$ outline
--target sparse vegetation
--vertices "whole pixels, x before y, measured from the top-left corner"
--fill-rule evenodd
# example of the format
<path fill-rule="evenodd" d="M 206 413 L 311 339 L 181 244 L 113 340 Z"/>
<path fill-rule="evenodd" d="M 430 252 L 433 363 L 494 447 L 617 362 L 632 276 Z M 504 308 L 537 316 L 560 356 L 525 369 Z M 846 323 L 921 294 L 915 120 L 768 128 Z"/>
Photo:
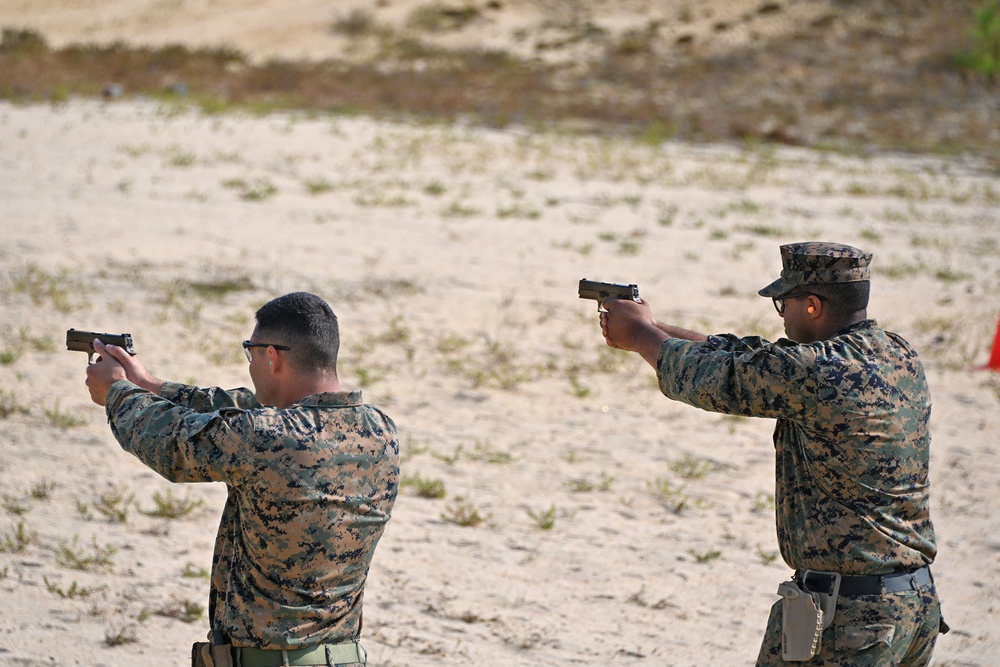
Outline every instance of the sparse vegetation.
<path fill-rule="evenodd" d="M 195 578 L 208 579 L 210 575 L 209 570 L 205 568 L 196 566 L 194 563 L 189 562 L 184 565 L 181 572 L 181 576 L 188 578 Z"/>
<path fill-rule="evenodd" d="M 676 514 L 681 512 L 690 507 L 693 503 L 691 497 L 686 494 L 684 486 L 677 486 L 669 480 L 662 478 L 658 478 L 648 483 L 649 490 L 660 503 L 669 511 Z"/>
<path fill-rule="evenodd" d="M 49 580 L 48 577 L 42 577 L 47 590 L 61 598 L 67 599 L 82 598 L 88 598 L 95 590 L 80 585 L 74 580 L 68 589 L 64 589 Z"/>
<path fill-rule="evenodd" d="M 1000 70 L 1000 3 L 995 0 L 989 0 L 983 7 L 974 13 L 974 24 L 970 31 L 973 39 L 973 49 L 969 52 L 960 54 L 955 58 L 961 66 L 968 68 L 985 77 L 990 84 L 994 83 Z"/>
<path fill-rule="evenodd" d="M 462 497 L 459 496 L 446 506 L 445 510 L 441 515 L 442 521 L 464 527 L 476 527 L 483 523 L 486 519 L 480 514 L 478 510 Z"/>
<path fill-rule="evenodd" d="M 547 509 L 538 511 L 528 510 L 528 514 L 534 521 L 536 526 L 542 530 L 550 530 L 554 528 L 557 515 L 556 505 L 552 504 Z"/>
<path fill-rule="evenodd" d="M 721 557 L 722 553 L 720 550 L 714 549 L 710 549 L 703 552 L 699 552 L 692 549 L 688 552 L 696 559 L 694 560 L 698 563 L 704 564 Z"/>
<path fill-rule="evenodd" d="M 19 521 L 12 533 L 4 534 L 0 539 L 0 553 L 21 553 L 36 540 L 36 535 L 28 529 L 23 521 Z"/>
<path fill-rule="evenodd" d="M 155 491 L 152 496 L 154 507 L 149 510 L 140 510 L 144 515 L 168 519 L 179 519 L 187 516 L 204 505 L 204 501 L 198 498 L 192 499 L 190 489 L 183 498 L 177 496 L 169 489 L 163 493 Z"/>
<path fill-rule="evenodd" d="M 944 13 L 915 0 L 899 3 L 877 0 L 831 14 L 825 22 L 803 23 L 784 37 L 756 41 L 704 58 L 688 39 L 666 40 L 654 21 L 613 36 L 589 21 L 567 27 L 567 37 L 537 42 L 539 54 L 585 42 L 603 46 L 598 57 L 563 67 L 494 50 L 435 46 L 433 39 L 461 31 L 482 18 L 482 9 L 470 3 L 430 3 L 413 10 L 402 33 L 378 23 L 369 9 L 357 8 L 331 20 L 332 33 L 370 41 L 369 57 L 312 62 L 270 61 L 257 64 L 231 48 L 191 49 L 176 44 L 152 49 L 121 44 L 50 47 L 42 34 L 30 30 L 4 29 L 0 48 L 0 95 L 8 98 L 62 100 L 71 95 L 98 95 L 104 82 L 113 80 L 125 91 L 196 104 L 212 114 L 237 106 L 259 111 L 280 108 L 341 109 L 374 114 L 408 114 L 446 119 L 471 118 L 485 125 L 571 121 L 620 128 L 654 148 L 667 139 L 710 141 L 776 142 L 846 147 L 867 144 L 910 150 L 990 150 L 989 126 L 968 108 L 951 103 L 969 95 L 962 71 L 973 71 L 988 84 L 996 79 L 999 36 L 996 2 L 964 0 Z M 256 202 L 276 194 L 273 184 L 241 185 L 243 198 Z M 164 89 L 163 80 L 185 81 L 186 98 Z M 987 107 L 1000 93 L 994 88 L 976 87 Z M 792 77 L 782 66 L 789 60 L 800 64 Z M 454 208 L 450 215 L 467 218 L 469 209 Z M 845 28 L 858 22 L 871 28 L 863 31 Z M 804 44 L 808 44 L 809 58 L 800 57 Z M 796 99 L 796 104 L 777 104 L 780 99 Z"/>
<path fill-rule="evenodd" d="M 204 606 L 196 602 L 182 599 L 178 597 L 175 597 L 154 612 L 158 615 L 176 619 L 186 623 L 192 623 L 201 619 L 205 612 Z"/>
<path fill-rule="evenodd" d="M 93 504 L 93 508 L 110 522 L 115 523 L 123 523 L 127 522 L 129 509 L 134 499 L 134 494 L 128 490 L 124 485 L 120 487 L 115 487 L 108 491 L 99 495 L 97 499 Z"/>
<path fill-rule="evenodd" d="M 43 412 L 51 425 L 64 430 L 81 426 L 87 423 L 86 418 L 63 410 L 60 405 L 60 401 L 56 400 L 55 404 L 50 408 L 45 408 Z"/>
<path fill-rule="evenodd" d="M 58 565 L 71 569 L 86 571 L 98 571 L 103 570 L 110 571 L 113 566 L 112 558 L 118 549 L 111 545 L 99 545 L 95 538 L 91 543 L 91 552 L 87 553 L 85 549 L 78 546 L 78 538 L 74 536 L 70 542 L 62 542 L 56 550 L 56 561 Z"/>
<path fill-rule="evenodd" d="M 412 489 L 418 497 L 433 499 L 439 499 L 444 498 L 447 494 L 444 482 L 439 479 L 426 478 L 418 474 L 410 476 L 404 475 L 400 483 L 400 487 Z"/>

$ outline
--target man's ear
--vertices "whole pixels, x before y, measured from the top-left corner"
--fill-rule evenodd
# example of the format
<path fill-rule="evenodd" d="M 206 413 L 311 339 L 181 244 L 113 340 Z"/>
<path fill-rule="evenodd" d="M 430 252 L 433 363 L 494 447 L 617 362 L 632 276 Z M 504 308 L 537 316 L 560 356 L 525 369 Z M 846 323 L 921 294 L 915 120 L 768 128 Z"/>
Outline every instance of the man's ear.
<path fill-rule="evenodd" d="M 807 302 L 806 311 L 809 316 L 817 317 L 822 313 L 823 303 L 820 299 L 810 294 L 807 298 Z"/>
<path fill-rule="evenodd" d="M 273 373 L 278 371 L 283 365 L 283 360 L 273 346 L 269 346 L 267 349 L 268 362 L 269 370 Z"/>

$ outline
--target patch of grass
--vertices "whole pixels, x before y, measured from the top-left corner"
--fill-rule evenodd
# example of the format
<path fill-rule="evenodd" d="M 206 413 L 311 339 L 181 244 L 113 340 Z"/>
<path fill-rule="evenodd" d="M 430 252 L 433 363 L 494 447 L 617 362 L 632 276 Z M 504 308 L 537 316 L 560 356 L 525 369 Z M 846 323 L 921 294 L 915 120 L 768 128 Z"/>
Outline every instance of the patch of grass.
<path fill-rule="evenodd" d="M 766 551 L 758 545 L 757 548 L 757 555 L 762 564 L 768 565 L 776 561 L 780 554 L 776 551 Z"/>
<path fill-rule="evenodd" d="M 335 19 L 331 27 L 333 32 L 339 34 L 349 37 L 356 38 L 376 33 L 381 29 L 370 11 L 364 8 L 356 7 L 345 15 L 340 16 Z"/>
<path fill-rule="evenodd" d="M 937 280 L 948 283 L 968 281 L 973 278 L 972 274 L 962 271 L 950 268 L 941 268 L 935 271 L 934 276 Z"/>
<path fill-rule="evenodd" d="M 315 178 L 306 180 L 304 184 L 308 193 L 312 195 L 320 195 L 332 191 L 334 187 L 333 183 L 322 177 Z"/>
<path fill-rule="evenodd" d="M 19 498 L 11 494 L 3 494 L 3 506 L 5 511 L 9 514 L 19 516 L 26 514 L 30 511 L 30 506 L 25 503 Z"/>
<path fill-rule="evenodd" d="M 538 375 L 538 368 L 530 365 L 518 363 L 517 355 L 519 350 L 516 346 L 507 344 L 492 340 L 487 342 L 485 353 L 474 357 L 478 365 L 457 367 L 477 387 L 488 387 L 512 390 L 525 383 L 534 380 Z"/>
<path fill-rule="evenodd" d="M 432 499 L 440 499 L 446 497 L 447 493 L 444 482 L 439 479 L 425 478 L 418 474 L 409 476 L 404 475 L 400 483 L 401 488 L 411 488 L 418 497 Z"/>
<path fill-rule="evenodd" d="M 757 492 L 752 502 L 752 510 L 755 512 L 773 512 L 775 509 L 775 497 L 773 493 Z"/>
<path fill-rule="evenodd" d="M 481 525 L 486 519 L 480 514 L 478 510 L 469 503 L 462 497 L 456 497 L 453 502 L 449 503 L 446 507 L 444 512 L 440 516 L 445 522 L 464 527 L 475 527 Z"/>
<path fill-rule="evenodd" d="M 43 409 L 44 414 L 51 425 L 64 430 L 81 426 L 87 423 L 87 418 L 62 410 L 59 400 L 57 399 L 53 407 Z"/>
<path fill-rule="evenodd" d="M 46 500 L 50 498 L 57 485 L 56 483 L 43 479 L 32 486 L 30 492 L 31 497 L 38 500 Z"/>
<path fill-rule="evenodd" d="M 524 219 L 531 220 L 535 220 L 541 217 L 541 211 L 536 208 L 518 203 L 508 205 L 499 206 L 496 211 L 496 216 L 501 219 L 510 218 Z"/>
<path fill-rule="evenodd" d="M 134 494 L 129 491 L 127 487 L 121 486 L 101 494 L 93 504 L 93 508 L 110 522 L 115 523 L 127 523 L 129 508 L 133 502 L 134 498 Z"/>
<path fill-rule="evenodd" d="M 728 465 L 720 463 L 703 458 L 695 457 L 687 453 L 680 461 L 675 461 L 670 463 L 670 470 L 679 477 L 686 480 L 696 480 L 701 479 L 711 473 L 717 472 L 728 469 Z"/>
<path fill-rule="evenodd" d="M 168 490 L 164 493 L 154 492 L 152 496 L 154 507 L 149 510 L 140 510 L 144 515 L 168 519 L 179 519 L 187 516 L 204 505 L 204 501 L 200 499 L 192 499 L 190 491 L 182 498 L 175 496 L 172 490 Z"/>
<path fill-rule="evenodd" d="M 129 619 L 120 618 L 108 623 L 105 629 L 104 640 L 106 645 L 110 647 L 115 647 L 133 643 L 138 641 L 137 631 L 138 627 L 137 623 Z"/>
<path fill-rule="evenodd" d="M 556 507 L 553 503 L 550 507 L 544 510 L 536 511 L 528 510 L 529 516 L 534 520 L 536 527 L 542 530 L 550 530 L 554 528 L 557 515 L 557 511 Z"/>
<path fill-rule="evenodd" d="M 602 472 L 600 480 L 596 482 L 586 479 L 579 479 L 571 480 L 568 484 L 571 491 L 578 493 L 597 491 L 609 491 L 614 481 L 614 477 L 610 476 L 606 472 Z"/>
<path fill-rule="evenodd" d="M 385 378 L 385 374 L 363 366 L 356 366 L 353 370 L 358 386 L 363 389 L 368 388 Z"/>
<path fill-rule="evenodd" d="M 187 562 L 181 570 L 181 577 L 192 578 L 207 579 L 210 577 L 210 573 L 208 569 L 201 567 L 197 567 L 193 562 Z"/>
<path fill-rule="evenodd" d="M 439 180 L 434 180 L 424 186 L 423 191 L 426 194 L 436 197 L 442 196 L 447 191 L 447 187 Z"/>
<path fill-rule="evenodd" d="M 1000 70 L 1000 2 L 991 0 L 974 13 L 974 24 L 970 32 L 973 39 L 973 51 L 956 55 L 956 61 L 960 66 L 970 69 L 986 78 L 989 83 L 994 83 Z"/>
<path fill-rule="evenodd" d="M 408 28 L 418 31 L 425 31 L 435 33 L 451 32 L 460 30 L 473 21 L 480 17 L 480 10 L 471 3 L 456 6 L 442 2 L 433 2 L 429 4 L 417 6 L 408 16 L 406 23 Z"/>
<path fill-rule="evenodd" d="M 401 208 L 411 206 L 413 202 L 401 194 L 391 195 L 384 193 L 380 193 L 373 195 L 356 195 L 351 199 L 357 206 L 362 207 Z"/>
<path fill-rule="evenodd" d="M 467 459 L 471 461 L 478 461 L 493 464 L 507 464 L 513 461 L 513 455 L 507 452 L 499 450 L 493 447 L 488 443 L 477 440 L 473 452 L 467 454 Z"/>
<path fill-rule="evenodd" d="M 245 201 L 256 202 L 260 202 L 275 196 L 278 192 L 277 186 L 266 177 L 259 177 L 250 181 L 241 178 L 227 179 L 221 184 L 226 188 L 235 190 L 240 198 Z"/>
<path fill-rule="evenodd" d="M 480 209 L 473 206 L 456 201 L 454 201 L 441 211 L 440 215 L 445 218 L 465 218 L 477 216 L 481 213 Z"/>
<path fill-rule="evenodd" d="M 79 283 L 72 278 L 65 269 L 54 274 L 33 264 L 29 264 L 11 273 L 11 279 L 12 287 L 15 293 L 21 293 L 27 295 L 35 305 L 42 305 L 49 302 L 59 313 L 68 313 L 75 309 L 70 295 L 80 296 Z"/>
<path fill-rule="evenodd" d="M 87 587 L 81 586 L 74 580 L 68 589 L 63 589 L 58 585 L 49 581 L 48 577 L 42 577 L 45 584 L 47 591 L 64 599 L 87 598 L 96 590 Z"/>
<path fill-rule="evenodd" d="M 157 615 L 176 619 L 189 624 L 199 620 L 204 616 L 205 610 L 204 606 L 196 602 L 175 597 L 155 611 Z"/>
<path fill-rule="evenodd" d="M 669 511 L 675 514 L 678 514 L 687 509 L 693 504 L 692 498 L 685 493 L 686 487 L 682 486 L 676 486 L 669 480 L 662 478 L 658 478 L 655 480 L 647 483 L 647 487 L 656 499 Z"/>
<path fill-rule="evenodd" d="M 714 548 L 704 552 L 698 552 L 692 549 L 688 552 L 694 557 L 696 562 L 702 564 L 718 559 L 722 556 L 722 552 Z"/>
<path fill-rule="evenodd" d="M 579 373 L 571 370 L 568 375 L 568 379 L 571 385 L 573 395 L 578 398 L 585 398 L 590 395 L 591 389 L 580 382 L 579 377 Z"/>
<path fill-rule="evenodd" d="M 23 521 L 19 521 L 13 532 L 5 534 L 0 538 L 0 553 L 21 553 L 38 538 L 33 532 L 28 530 Z"/>
<path fill-rule="evenodd" d="M 210 300 L 220 300 L 231 294 L 254 289 L 254 285 L 250 276 L 240 275 L 239 276 L 223 277 L 205 280 L 181 281 L 178 284 L 198 297 Z"/>
<path fill-rule="evenodd" d="M 84 571 L 98 571 L 102 570 L 111 571 L 113 567 L 112 558 L 118 549 L 111 545 L 101 546 L 93 539 L 91 554 L 76 546 L 78 541 L 75 536 L 70 543 L 62 542 L 57 549 L 55 554 L 57 564 L 66 568 Z"/>
<path fill-rule="evenodd" d="M 194 153 L 188 151 L 184 151 L 177 147 L 173 147 L 168 153 L 167 162 L 171 167 L 185 168 L 194 165 L 197 159 Z"/>
<path fill-rule="evenodd" d="M 663 598 L 653 603 L 646 601 L 646 589 L 643 585 L 637 592 L 630 595 L 626 600 L 630 603 L 645 608 L 660 610 L 677 606 L 668 598 Z"/>

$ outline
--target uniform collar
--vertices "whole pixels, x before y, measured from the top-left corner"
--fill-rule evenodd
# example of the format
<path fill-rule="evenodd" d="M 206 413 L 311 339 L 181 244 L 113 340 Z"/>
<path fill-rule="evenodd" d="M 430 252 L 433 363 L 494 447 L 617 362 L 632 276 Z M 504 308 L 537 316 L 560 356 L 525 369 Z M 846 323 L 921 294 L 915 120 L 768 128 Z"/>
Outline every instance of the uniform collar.
<path fill-rule="evenodd" d="M 295 405 L 306 407 L 354 407 L 362 405 L 362 394 L 361 390 L 346 392 L 324 392 L 307 396 L 298 401 Z"/>

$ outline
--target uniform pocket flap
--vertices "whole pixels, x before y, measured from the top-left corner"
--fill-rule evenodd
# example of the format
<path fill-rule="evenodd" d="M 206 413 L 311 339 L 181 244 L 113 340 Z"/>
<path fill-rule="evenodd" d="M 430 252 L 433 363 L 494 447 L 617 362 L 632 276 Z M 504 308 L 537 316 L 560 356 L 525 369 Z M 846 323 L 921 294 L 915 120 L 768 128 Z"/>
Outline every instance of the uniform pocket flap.
<path fill-rule="evenodd" d="M 844 626 L 836 628 L 835 642 L 837 649 L 856 650 L 867 649 L 881 642 L 891 647 L 896 627 L 892 625 L 868 625 L 866 626 Z"/>

